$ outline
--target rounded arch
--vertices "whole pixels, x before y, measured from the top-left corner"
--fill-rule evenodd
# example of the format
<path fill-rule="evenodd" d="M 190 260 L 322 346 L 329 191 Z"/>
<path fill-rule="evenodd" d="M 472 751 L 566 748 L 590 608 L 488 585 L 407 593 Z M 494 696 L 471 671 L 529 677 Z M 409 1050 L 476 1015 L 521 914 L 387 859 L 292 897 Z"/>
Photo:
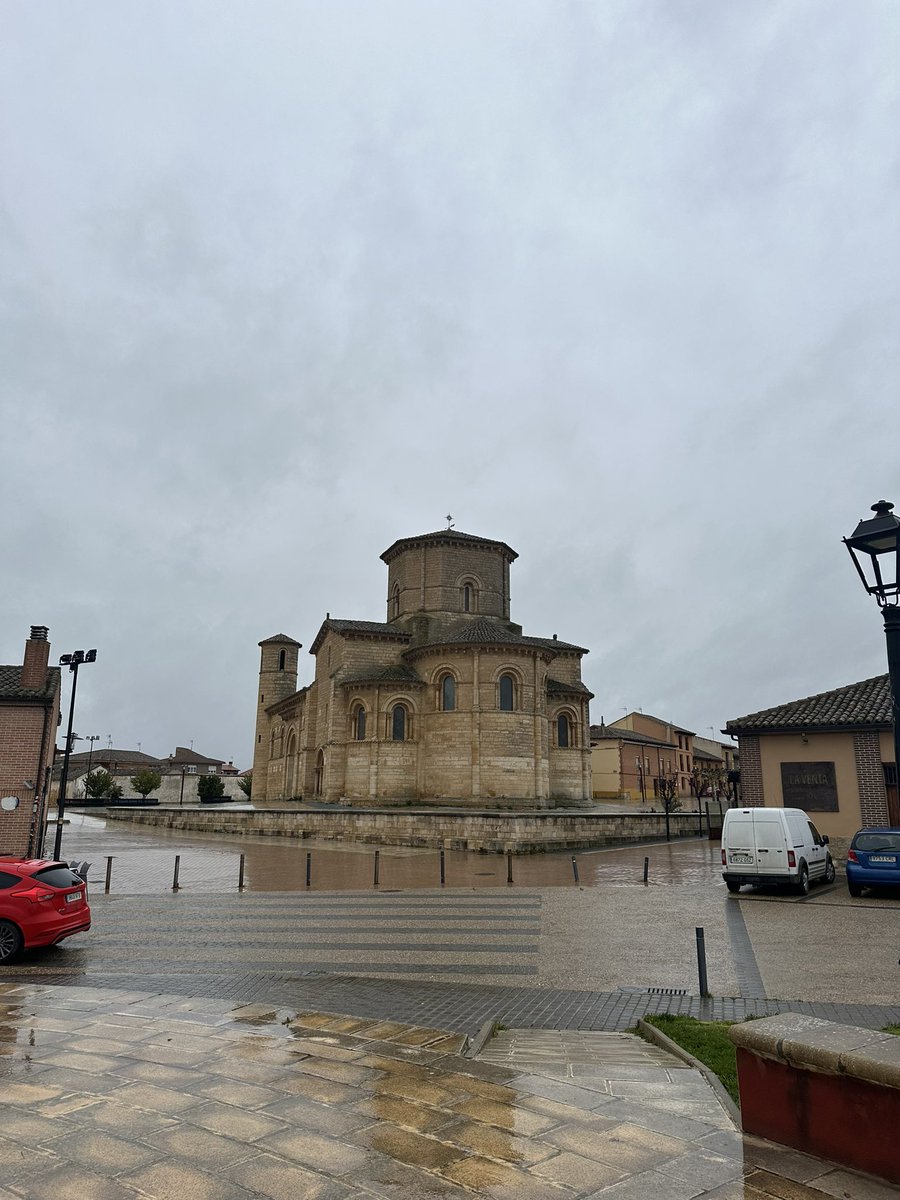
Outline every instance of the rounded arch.
<path fill-rule="evenodd" d="M 286 651 L 283 647 L 279 652 L 278 663 L 278 671 L 285 671 L 286 657 Z"/>
<path fill-rule="evenodd" d="M 492 677 L 496 692 L 496 706 L 499 711 L 516 711 L 521 709 L 522 703 L 522 689 L 524 685 L 524 673 L 519 666 L 506 663 L 499 666 L 493 671 Z"/>
<path fill-rule="evenodd" d="M 415 732 L 415 704 L 408 695 L 396 695 L 388 699 L 384 713 L 384 735 L 387 741 L 408 741 L 413 740 Z"/>
<path fill-rule="evenodd" d="M 323 795 L 325 764 L 325 755 L 323 749 L 319 749 L 316 756 L 314 775 L 314 795 L 319 796 Z"/>
<path fill-rule="evenodd" d="M 556 710 L 553 720 L 553 742 L 557 749 L 572 749 L 578 747 L 578 721 L 577 714 L 572 707 L 564 707 Z"/>
<path fill-rule="evenodd" d="M 350 739 L 356 741 L 366 741 L 368 712 L 365 702 L 360 698 L 356 698 L 350 704 Z"/>
<path fill-rule="evenodd" d="M 458 703 L 458 679 L 455 671 L 445 665 L 435 671 L 433 677 L 435 689 L 435 707 L 437 711 L 450 712 L 456 711 Z"/>
<path fill-rule="evenodd" d="M 389 601 L 389 619 L 397 618 L 400 614 L 400 600 L 401 590 L 399 584 L 395 582 L 391 590 Z"/>
<path fill-rule="evenodd" d="M 456 585 L 459 591 L 460 609 L 466 613 L 478 613 L 479 605 L 482 588 L 482 584 L 478 577 L 472 574 L 466 574 L 459 577 Z"/>

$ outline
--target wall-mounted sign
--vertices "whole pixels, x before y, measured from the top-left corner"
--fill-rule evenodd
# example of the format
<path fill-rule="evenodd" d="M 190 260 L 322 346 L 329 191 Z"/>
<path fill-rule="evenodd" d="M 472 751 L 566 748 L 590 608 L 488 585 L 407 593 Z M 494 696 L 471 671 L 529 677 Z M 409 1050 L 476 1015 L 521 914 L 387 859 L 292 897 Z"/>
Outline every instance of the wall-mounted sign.
<path fill-rule="evenodd" d="M 5 796 L 0 799 L 0 808 L 4 811 L 13 811 L 19 806 L 19 799 L 14 796 Z"/>
<path fill-rule="evenodd" d="M 783 762 L 781 766 L 783 801 L 785 807 L 799 808 L 809 812 L 834 812 L 839 810 L 834 762 L 819 761 L 821 762 L 799 762 L 795 763 Z"/>

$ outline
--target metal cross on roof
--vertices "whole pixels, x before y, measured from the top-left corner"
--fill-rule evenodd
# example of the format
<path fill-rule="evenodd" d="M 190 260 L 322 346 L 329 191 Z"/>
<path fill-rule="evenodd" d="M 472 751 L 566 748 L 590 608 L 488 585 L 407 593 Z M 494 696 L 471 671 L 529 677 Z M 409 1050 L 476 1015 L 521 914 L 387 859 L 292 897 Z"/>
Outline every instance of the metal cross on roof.
<path fill-rule="evenodd" d="M 447 528 L 450 529 L 453 527 L 453 521 L 452 514 L 447 514 L 446 517 L 448 524 Z"/>

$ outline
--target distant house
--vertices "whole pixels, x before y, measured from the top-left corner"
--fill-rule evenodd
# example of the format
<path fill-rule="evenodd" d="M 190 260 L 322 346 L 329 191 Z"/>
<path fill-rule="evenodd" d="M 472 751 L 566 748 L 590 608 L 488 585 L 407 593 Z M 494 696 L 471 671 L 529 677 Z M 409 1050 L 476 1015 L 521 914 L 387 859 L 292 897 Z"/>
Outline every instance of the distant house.
<path fill-rule="evenodd" d="M 738 737 L 740 747 L 742 803 L 754 806 L 780 806 L 800 808 L 810 813 L 819 829 L 833 839 L 846 840 L 860 827 L 900 823 L 889 676 L 883 675 L 727 721 L 726 731 Z"/>
<path fill-rule="evenodd" d="M 658 780 L 660 776 L 672 774 L 674 758 L 673 746 L 670 742 L 615 725 L 602 724 L 590 726 L 591 752 L 592 792 L 594 799 L 607 798 L 653 804 L 658 796 Z"/>
<path fill-rule="evenodd" d="M 50 773 L 59 714 L 60 692 L 60 669 L 49 665 L 50 645 L 46 626 L 32 626 L 21 664 L 0 665 L 0 853 L 23 856 L 41 853 L 48 798 Z"/>
<path fill-rule="evenodd" d="M 189 748 L 178 746 L 172 755 L 161 758 L 140 751 L 110 747 L 70 754 L 67 792 L 68 798 L 84 796 L 87 771 L 105 770 L 110 773 L 123 788 L 126 795 L 131 791 L 130 779 L 143 769 L 150 769 L 158 772 L 163 778 L 174 777 L 179 779 L 178 796 L 183 797 L 180 780 L 194 775 L 207 775 L 238 776 L 239 770 L 232 763 L 202 755 Z M 62 754 L 59 753 L 53 768 L 53 779 L 58 788 L 62 766 Z M 173 790 L 165 786 L 154 794 L 164 796 Z"/>
<path fill-rule="evenodd" d="M 166 774 L 179 774 L 183 771 L 187 774 L 215 774 L 233 775 L 239 773 L 232 763 L 202 755 L 189 748 L 178 746 L 173 754 L 162 760 L 160 769 Z"/>

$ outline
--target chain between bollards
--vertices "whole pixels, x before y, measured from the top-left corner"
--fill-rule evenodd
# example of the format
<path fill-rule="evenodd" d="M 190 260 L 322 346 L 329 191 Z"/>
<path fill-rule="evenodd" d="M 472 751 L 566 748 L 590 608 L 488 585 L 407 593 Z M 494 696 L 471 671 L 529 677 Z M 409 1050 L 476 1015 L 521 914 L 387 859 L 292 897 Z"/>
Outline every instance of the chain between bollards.
<path fill-rule="evenodd" d="M 572 856 L 571 862 L 573 871 L 574 881 L 577 885 L 579 882 L 579 874 L 577 862 L 576 857 Z"/>
<path fill-rule="evenodd" d="M 105 893 L 109 893 L 111 885 L 112 868 L 113 856 L 107 856 L 107 863 L 104 889 Z"/>
<path fill-rule="evenodd" d="M 308 889 L 311 885 L 311 852 L 307 852 L 306 857 L 306 886 Z"/>
<path fill-rule="evenodd" d="M 176 855 L 174 863 L 174 873 L 173 877 L 172 890 L 175 891 L 179 890 L 180 855 Z"/>
<path fill-rule="evenodd" d="M 440 882 L 441 886 L 445 886 L 445 852 L 442 847 L 440 850 Z"/>
<path fill-rule="evenodd" d="M 238 890 L 242 890 L 244 886 L 245 866 L 245 853 L 240 853 L 239 871 Z"/>
<path fill-rule="evenodd" d="M 701 997 L 709 997 L 705 944 L 705 935 L 703 927 L 696 927 L 695 931 L 700 992 Z"/>
<path fill-rule="evenodd" d="M 377 849 L 374 853 L 374 886 L 379 887 L 379 873 L 380 853 Z"/>
<path fill-rule="evenodd" d="M 645 855 L 644 859 L 643 876 L 643 882 L 645 886 L 648 884 L 649 862 L 649 857 Z"/>

